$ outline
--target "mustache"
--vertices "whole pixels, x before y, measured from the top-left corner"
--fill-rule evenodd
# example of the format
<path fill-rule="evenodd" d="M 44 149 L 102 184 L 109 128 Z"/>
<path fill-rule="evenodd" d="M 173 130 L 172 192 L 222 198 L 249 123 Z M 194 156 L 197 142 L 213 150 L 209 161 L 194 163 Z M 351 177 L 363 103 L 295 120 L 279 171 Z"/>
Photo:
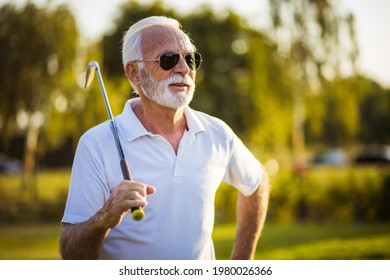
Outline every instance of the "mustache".
<path fill-rule="evenodd" d="M 195 84 L 193 80 L 188 76 L 184 76 L 184 77 L 178 74 L 174 74 L 176 75 L 169 77 L 163 81 L 168 84 L 180 83 L 182 83 L 186 84 L 190 86 L 195 86 Z"/>
<path fill-rule="evenodd" d="M 154 79 L 151 75 L 144 67 L 140 67 L 140 71 L 141 79 L 144 81 L 148 81 L 148 79 L 152 79 L 151 80 L 160 84 L 162 84 L 162 83 L 167 85 L 175 83 L 184 83 L 190 86 L 191 87 L 195 88 L 195 82 L 188 76 L 183 76 L 179 74 L 174 74 L 174 75 L 167 78 L 158 82 Z"/>

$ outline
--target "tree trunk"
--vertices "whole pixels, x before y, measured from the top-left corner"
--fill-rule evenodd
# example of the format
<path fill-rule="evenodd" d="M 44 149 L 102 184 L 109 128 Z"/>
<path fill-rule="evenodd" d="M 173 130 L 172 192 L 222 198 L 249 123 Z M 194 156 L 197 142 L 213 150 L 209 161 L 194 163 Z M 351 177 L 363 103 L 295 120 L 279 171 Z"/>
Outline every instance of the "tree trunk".
<path fill-rule="evenodd" d="M 22 191 L 29 191 L 34 198 L 36 194 L 36 189 L 34 177 L 34 173 L 36 166 L 36 158 L 38 141 L 39 133 L 39 128 L 35 127 L 35 126 L 30 124 L 28 127 L 26 140 L 25 145 L 24 160 L 23 164 L 22 181 Z"/>
<path fill-rule="evenodd" d="M 292 135 L 293 160 L 295 167 L 301 167 L 305 161 L 304 157 L 305 151 L 305 141 L 304 124 L 305 118 L 304 99 L 303 86 L 301 85 L 299 90 L 296 90 L 294 98 L 293 124 Z"/>

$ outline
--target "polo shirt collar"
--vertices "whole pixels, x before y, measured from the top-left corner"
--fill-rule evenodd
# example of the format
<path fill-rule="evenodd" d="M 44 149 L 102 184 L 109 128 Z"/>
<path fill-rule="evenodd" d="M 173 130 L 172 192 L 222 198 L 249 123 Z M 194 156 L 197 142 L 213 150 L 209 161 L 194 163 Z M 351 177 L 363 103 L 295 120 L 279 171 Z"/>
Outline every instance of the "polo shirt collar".
<path fill-rule="evenodd" d="M 130 104 L 140 97 L 136 97 L 138 98 L 131 99 L 126 102 L 123 110 L 121 114 L 116 118 L 118 122 L 120 127 L 123 131 L 125 135 L 128 142 L 130 142 L 140 137 L 144 136 L 153 135 L 153 134 L 147 131 L 135 114 Z M 184 109 L 184 113 L 187 121 L 188 131 L 194 135 L 200 132 L 206 131 L 202 123 L 198 117 L 192 109 L 187 106 Z"/>
<path fill-rule="evenodd" d="M 184 108 L 184 112 L 187 122 L 188 131 L 193 134 L 195 135 L 196 134 L 199 132 L 203 132 L 205 131 L 205 127 L 204 126 L 197 115 L 196 114 L 194 110 L 187 106 L 185 107 Z"/>

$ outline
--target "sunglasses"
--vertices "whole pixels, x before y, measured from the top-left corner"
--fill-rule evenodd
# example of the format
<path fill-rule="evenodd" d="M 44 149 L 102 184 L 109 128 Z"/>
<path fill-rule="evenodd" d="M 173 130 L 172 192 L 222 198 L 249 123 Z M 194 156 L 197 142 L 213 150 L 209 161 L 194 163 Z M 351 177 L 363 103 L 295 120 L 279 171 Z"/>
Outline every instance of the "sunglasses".
<path fill-rule="evenodd" d="M 160 67 L 164 70 L 169 70 L 173 68 L 179 61 L 181 56 L 183 55 L 184 58 L 189 68 L 193 71 L 195 71 L 200 67 L 202 60 L 201 54 L 197 52 L 190 52 L 183 54 L 180 54 L 176 52 L 165 52 L 161 54 L 159 59 L 149 60 L 137 60 L 132 62 L 155 62 L 159 61 L 160 63 Z"/>

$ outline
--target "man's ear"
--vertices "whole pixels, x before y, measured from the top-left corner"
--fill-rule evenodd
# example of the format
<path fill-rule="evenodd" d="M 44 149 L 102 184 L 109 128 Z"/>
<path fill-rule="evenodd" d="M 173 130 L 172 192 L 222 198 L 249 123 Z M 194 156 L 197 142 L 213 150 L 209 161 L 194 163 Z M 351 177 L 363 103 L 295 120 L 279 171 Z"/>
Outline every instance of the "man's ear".
<path fill-rule="evenodd" d="M 139 85 L 141 81 L 139 73 L 139 69 L 137 65 L 137 63 L 132 62 L 128 62 L 125 67 L 125 72 L 127 77 L 129 81 L 135 85 Z"/>

